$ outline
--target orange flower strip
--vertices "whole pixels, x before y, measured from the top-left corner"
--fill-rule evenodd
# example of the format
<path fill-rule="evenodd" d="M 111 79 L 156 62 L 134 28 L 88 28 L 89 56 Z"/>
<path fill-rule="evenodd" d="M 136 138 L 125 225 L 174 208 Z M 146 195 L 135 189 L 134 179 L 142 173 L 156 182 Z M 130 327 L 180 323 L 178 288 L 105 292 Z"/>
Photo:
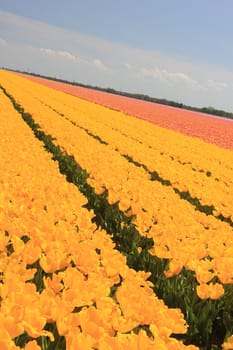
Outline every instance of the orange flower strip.
<path fill-rule="evenodd" d="M 58 166 L 35 138 L 31 131 L 13 108 L 8 98 L 0 91 L 1 126 L 0 131 L 0 154 L 1 158 L 0 173 L 1 192 L 0 197 L 0 231 L 1 235 L 0 268 L 1 275 L 0 292 L 1 301 L 0 310 L 0 348 L 14 350 L 21 348 L 12 341 L 25 332 L 29 335 L 25 350 L 36 350 L 40 348 L 36 340 L 46 338 L 51 342 L 55 341 L 53 333 L 44 326 L 55 323 L 60 337 L 65 336 L 67 350 L 81 349 L 102 349 L 107 348 L 128 349 L 197 349 L 192 346 L 186 346 L 171 336 L 175 333 L 186 333 L 187 327 L 180 309 L 169 309 L 152 291 L 153 285 L 148 280 L 149 274 L 134 271 L 127 266 L 125 257 L 116 250 L 111 238 L 104 230 L 100 230 L 92 223 L 93 213 L 84 208 L 86 200 L 80 192 L 59 173 Z M 143 326 L 148 326 L 154 336 L 149 336 L 143 329 L 136 333 L 134 329 Z M 8 85 L 8 73 L 1 73 L 1 83 Z M 21 94 L 16 84 L 11 92 L 19 99 Z M 43 111 L 32 110 L 35 116 Z M 29 100 L 33 109 L 34 100 Z"/>
<path fill-rule="evenodd" d="M 135 215 L 134 222 L 141 234 L 152 238 L 155 244 L 150 253 L 158 257 L 170 259 L 169 269 L 164 273 L 168 277 L 176 275 L 185 267 L 195 271 L 198 283 L 209 283 L 213 277 L 218 277 L 221 283 L 232 283 L 233 272 L 229 270 L 229 265 L 224 263 L 225 259 L 230 259 L 232 252 L 232 227 L 210 215 L 208 216 L 198 211 L 186 201 L 180 199 L 171 187 L 165 186 L 156 181 L 151 181 L 150 176 L 143 167 L 136 167 L 119 154 L 115 149 L 114 143 L 103 144 L 89 135 L 82 129 L 75 126 L 47 105 L 53 106 L 59 109 L 63 115 L 67 109 L 67 115 L 72 117 L 70 104 L 80 106 L 80 113 L 74 108 L 75 121 L 84 121 L 91 115 L 95 126 L 95 110 L 98 117 L 100 111 L 99 106 L 78 100 L 73 97 L 29 81 L 23 78 L 5 72 L 5 86 L 34 117 L 35 119 L 48 134 L 52 134 L 58 144 L 63 146 L 66 152 L 73 155 L 82 168 L 86 169 L 90 176 L 88 182 L 98 194 L 107 188 L 109 203 L 119 202 L 119 208 L 123 211 Z M 156 141 L 160 142 L 160 137 L 168 146 L 172 138 L 175 150 L 181 150 L 184 142 L 187 149 L 187 137 L 167 131 L 156 126 L 148 128 L 148 124 L 143 121 L 122 115 L 117 112 L 111 112 L 111 119 L 115 113 L 123 125 L 122 133 L 129 132 L 129 126 L 125 128 L 124 119 L 132 126 L 131 120 L 135 121 L 135 130 L 144 130 L 146 135 L 150 135 L 146 142 L 149 146 L 153 129 L 157 134 Z M 203 147 L 208 155 L 215 149 L 216 165 L 222 153 L 222 162 L 225 166 L 226 173 L 231 171 L 232 152 L 227 151 L 189 138 L 189 144 L 194 145 L 195 153 Z M 134 149 L 135 155 L 138 151 L 138 144 L 130 136 L 126 144 L 130 149 Z M 46 257 L 42 257 L 41 264 L 49 272 L 49 261 Z M 135 131 L 135 137 L 139 136 L 142 143 L 142 134 Z M 206 188 L 206 192 L 213 194 L 211 186 Z M 187 162 L 188 154 L 184 152 L 185 162 Z M 211 258 L 211 267 L 205 262 Z M 106 132 L 111 136 L 110 129 L 107 127 Z M 87 112 L 82 111 L 83 102 Z M 55 261 L 56 250 L 52 248 Z M 66 264 L 62 257 L 59 263 Z M 146 150 L 143 154 L 146 160 L 147 156 Z M 227 183 L 222 174 L 222 181 Z M 101 129 L 106 129 L 103 123 Z M 172 167 L 166 170 L 169 175 L 169 172 Z M 104 113 L 103 106 L 100 110 Z M 186 183 L 190 180 L 187 176 Z M 231 186 L 228 193 L 232 191 Z M 189 155 L 192 160 L 192 154 Z M 225 207 L 229 210 L 229 206 Z"/>

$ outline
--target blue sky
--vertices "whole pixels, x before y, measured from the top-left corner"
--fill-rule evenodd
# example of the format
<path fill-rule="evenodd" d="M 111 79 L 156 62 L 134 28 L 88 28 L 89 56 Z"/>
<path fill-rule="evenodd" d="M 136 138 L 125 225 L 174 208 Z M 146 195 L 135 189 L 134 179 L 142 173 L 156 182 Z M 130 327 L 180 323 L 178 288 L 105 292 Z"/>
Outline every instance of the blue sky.
<path fill-rule="evenodd" d="M 145 93 L 155 97 L 170 99 L 195 106 L 212 106 L 233 112 L 233 47 L 232 43 L 233 29 L 232 15 L 233 11 L 233 0 L 105 0 L 42 0 L 38 1 L 26 0 L 0 0 L 0 66 L 29 71 L 88 84 L 114 88 L 125 91 Z"/>

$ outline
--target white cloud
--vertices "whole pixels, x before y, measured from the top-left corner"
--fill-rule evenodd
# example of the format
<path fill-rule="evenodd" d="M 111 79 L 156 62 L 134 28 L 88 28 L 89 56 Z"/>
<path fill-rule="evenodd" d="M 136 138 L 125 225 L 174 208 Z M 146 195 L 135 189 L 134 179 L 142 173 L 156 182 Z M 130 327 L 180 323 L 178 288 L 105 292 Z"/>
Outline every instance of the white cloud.
<path fill-rule="evenodd" d="M 40 48 L 40 51 L 45 54 L 51 56 L 59 56 L 67 60 L 71 60 L 75 61 L 77 59 L 74 55 L 67 51 L 57 50 L 55 50 L 47 48 Z"/>
<path fill-rule="evenodd" d="M 184 83 L 194 88 L 204 89 L 204 88 L 199 82 L 188 75 L 182 72 L 169 72 L 169 71 L 165 69 L 161 69 L 157 67 L 147 69 L 149 68 L 142 67 L 141 70 L 142 75 L 153 78 L 158 79 L 162 82 L 167 84 L 171 86 L 173 85 L 174 86 L 178 84 L 184 84 Z"/>
<path fill-rule="evenodd" d="M 56 54 L 56 51 L 51 49 L 45 48 L 40 48 L 40 52 L 41 52 L 47 55 L 51 56 Z"/>
<path fill-rule="evenodd" d="M 94 59 L 93 62 L 94 66 L 99 69 L 102 70 L 107 70 L 107 68 L 104 64 L 100 59 Z"/>
<path fill-rule="evenodd" d="M 160 81 L 167 83 L 165 82 L 169 83 L 168 82 L 166 78 L 162 73 L 162 72 L 159 68 L 155 67 L 156 68 L 149 68 L 143 67 L 140 69 L 140 73 L 141 72 L 143 76 L 152 78 L 162 80 Z"/>
<path fill-rule="evenodd" d="M 58 51 L 58 55 L 66 59 L 71 60 L 76 60 L 76 57 L 72 54 L 70 52 L 64 51 Z"/>

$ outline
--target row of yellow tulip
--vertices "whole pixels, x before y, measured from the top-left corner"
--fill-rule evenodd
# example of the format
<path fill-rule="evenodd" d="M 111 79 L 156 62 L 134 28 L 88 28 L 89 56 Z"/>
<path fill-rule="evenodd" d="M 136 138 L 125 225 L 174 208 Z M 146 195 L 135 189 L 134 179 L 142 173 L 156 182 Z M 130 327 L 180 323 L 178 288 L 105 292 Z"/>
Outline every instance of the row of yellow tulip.
<path fill-rule="evenodd" d="M 25 346 L 25 350 L 39 350 L 39 338 L 54 340 L 54 334 L 44 329 L 46 325 L 55 322 L 60 336 L 66 337 L 66 350 L 83 349 L 155 349 L 197 349 L 193 346 L 186 346 L 181 342 L 171 337 L 171 333 L 185 333 L 187 326 L 179 309 L 169 309 L 156 297 L 151 288 L 152 284 L 147 280 L 149 276 L 143 272 L 137 272 L 127 267 L 125 257 L 115 250 L 110 236 L 103 230 L 98 230 L 92 222 L 93 214 L 82 207 L 87 202 L 74 185 L 67 182 L 59 172 L 57 165 L 45 151 L 15 110 L 8 99 L 1 91 L 0 96 L 1 123 L 0 130 L 0 183 L 1 187 L 0 202 L 0 273 L 1 277 L 0 290 L 1 303 L 0 310 L 0 350 L 15 350 L 21 347 L 14 344 L 26 330 L 29 340 Z M 141 329 L 137 334 L 131 330 L 147 324 L 153 337 Z M 1 73 L 1 84 L 6 83 L 7 77 Z M 111 298 L 111 292 L 113 287 L 117 289 Z"/>
<path fill-rule="evenodd" d="M 232 164 L 233 158 L 232 152 L 204 142 L 198 139 L 188 137 L 172 131 L 153 126 L 149 123 L 143 123 L 139 120 L 123 114 L 72 96 L 67 95 L 65 99 L 63 93 L 43 87 L 43 102 L 48 104 L 74 122 L 100 137 L 110 145 L 113 149 L 117 149 L 123 154 L 130 156 L 136 161 L 145 165 L 150 172 L 157 171 L 160 177 L 170 181 L 171 185 L 181 191 L 188 191 L 192 197 L 200 200 L 202 205 L 213 205 L 215 208 L 214 215 L 222 214 L 225 218 L 230 217 L 233 221 L 233 214 L 231 209 L 233 206 L 233 177 L 232 179 L 233 168 Z M 35 88 L 31 93 L 39 98 Z M 192 145 L 190 148 L 190 141 Z"/>
<path fill-rule="evenodd" d="M 48 101 L 48 95 L 57 93 L 37 84 L 29 82 L 22 78 L 14 77 L 14 85 L 11 81 L 12 77 L 7 77 L 4 82 L 9 91 L 35 119 L 47 133 L 52 134 L 68 153 L 74 155 L 77 161 L 90 175 L 88 181 L 95 189 L 98 194 L 108 188 L 108 203 L 119 202 L 120 210 L 126 210 L 131 207 L 130 213 L 137 215 L 135 221 L 140 233 L 152 237 L 155 243 L 151 253 L 161 258 L 171 258 L 169 269 L 165 274 L 169 277 L 180 272 L 184 265 L 195 272 L 197 279 L 200 284 L 198 288 L 198 294 L 203 298 L 210 296 L 214 299 L 223 294 L 223 288 L 220 284 L 206 285 L 216 275 L 222 283 L 232 283 L 233 272 L 228 269 L 232 262 L 232 229 L 229 225 L 197 211 L 187 202 L 180 199 L 174 192 L 171 187 L 166 187 L 155 181 L 150 181 L 148 173 L 142 168 L 138 168 L 124 158 L 109 145 L 103 145 L 83 131 L 73 125 L 39 101 Z M 58 93 L 59 99 L 63 98 L 65 105 L 69 95 Z M 31 95 L 32 88 L 36 98 Z M 91 104 L 92 108 L 96 106 Z"/>

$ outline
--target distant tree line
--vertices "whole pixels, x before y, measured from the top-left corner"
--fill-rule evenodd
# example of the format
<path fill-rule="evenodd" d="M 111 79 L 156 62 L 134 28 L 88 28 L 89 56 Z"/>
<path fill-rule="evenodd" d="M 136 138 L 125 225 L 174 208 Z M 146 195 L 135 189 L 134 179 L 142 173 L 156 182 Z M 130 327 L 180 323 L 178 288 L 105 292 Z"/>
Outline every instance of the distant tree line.
<path fill-rule="evenodd" d="M 94 86 L 77 82 L 73 82 L 66 80 L 54 77 L 47 76 L 34 73 L 4 68 L 1 68 L 16 72 L 30 75 L 55 81 L 73 85 L 92 89 L 109 93 L 123 96 L 133 98 L 140 100 L 151 102 L 174 107 L 203 113 L 208 114 L 214 115 L 230 119 L 233 119 L 233 113 L 224 111 L 225 110 L 216 109 L 212 106 L 199 108 L 186 105 L 182 103 L 162 98 L 157 98 L 149 96 L 144 94 L 136 93 L 131 93 L 119 91 L 112 88 L 103 88 L 98 86 Z"/>

